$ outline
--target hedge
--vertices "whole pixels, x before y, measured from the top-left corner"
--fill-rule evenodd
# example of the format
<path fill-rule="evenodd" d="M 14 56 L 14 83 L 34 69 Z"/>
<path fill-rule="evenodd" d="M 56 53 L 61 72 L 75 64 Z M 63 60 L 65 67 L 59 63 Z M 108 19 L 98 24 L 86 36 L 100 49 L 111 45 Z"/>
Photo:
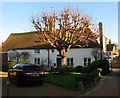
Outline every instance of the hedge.
<path fill-rule="evenodd" d="M 110 72 L 109 67 L 109 61 L 105 60 L 99 60 L 92 62 L 92 63 L 85 67 L 79 66 L 78 65 L 75 69 L 76 72 L 87 73 L 97 70 L 99 68 L 103 69 L 102 70 L 101 74 L 104 75 L 108 74 Z"/>
<path fill-rule="evenodd" d="M 99 73 L 100 71 L 99 70 L 95 70 L 95 71 L 88 73 L 80 74 L 79 76 L 75 76 L 77 77 L 75 78 L 77 82 L 82 81 L 84 86 L 85 85 L 86 85 L 92 82 L 93 82 L 96 77 L 99 77 Z"/>

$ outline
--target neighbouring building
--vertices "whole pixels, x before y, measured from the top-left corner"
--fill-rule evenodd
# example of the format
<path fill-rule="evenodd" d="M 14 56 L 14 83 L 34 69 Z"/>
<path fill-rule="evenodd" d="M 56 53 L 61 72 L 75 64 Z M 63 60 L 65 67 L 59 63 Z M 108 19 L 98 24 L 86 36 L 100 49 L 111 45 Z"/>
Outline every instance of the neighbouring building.
<path fill-rule="evenodd" d="M 112 43 L 110 39 L 109 40 L 109 41 L 107 45 L 106 44 L 107 49 L 106 47 L 106 53 L 111 59 L 112 60 L 117 57 L 119 56 L 118 46 L 117 45 Z"/>

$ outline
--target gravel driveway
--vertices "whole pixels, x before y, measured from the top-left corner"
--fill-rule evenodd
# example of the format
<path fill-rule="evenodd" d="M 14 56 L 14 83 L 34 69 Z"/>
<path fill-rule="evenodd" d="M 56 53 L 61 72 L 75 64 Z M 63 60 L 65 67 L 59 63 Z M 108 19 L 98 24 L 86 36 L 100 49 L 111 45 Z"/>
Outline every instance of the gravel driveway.
<path fill-rule="evenodd" d="M 54 85 L 46 83 L 42 84 L 44 85 L 36 84 L 31 84 L 23 86 L 17 86 L 12 82 L 10 80 L 9 91 L 10 91 L 9 94 L 11 96 L 79 96 L 81 94 L 80 91 L 76 91 L 67 89 Z M 6 81 L 7 83 L 7 78 L 3 78 L 2 81 L 2 91 L 3 89 L 2 93 L 4 97 L 5 96 L 7 95 L 7 88 Z"/>

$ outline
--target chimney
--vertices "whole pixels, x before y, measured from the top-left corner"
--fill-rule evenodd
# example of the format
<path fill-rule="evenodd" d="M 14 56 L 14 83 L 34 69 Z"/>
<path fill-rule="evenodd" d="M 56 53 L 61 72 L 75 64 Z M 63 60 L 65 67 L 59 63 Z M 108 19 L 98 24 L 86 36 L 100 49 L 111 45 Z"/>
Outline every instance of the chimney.
<path fill-rule="evenodd" d="M 113 43 L 111 41 L 110 38 L 108 43 L 111 44 Z"/>
<path fill-rule="evenodd" d="M 100 55 L 100 59 L 102 59 L 102 55 L 103 47 L 103 33 L 102 26 L 102 22 L 99 22 L 99 35 L 100 47 L 101 52 Z"/>

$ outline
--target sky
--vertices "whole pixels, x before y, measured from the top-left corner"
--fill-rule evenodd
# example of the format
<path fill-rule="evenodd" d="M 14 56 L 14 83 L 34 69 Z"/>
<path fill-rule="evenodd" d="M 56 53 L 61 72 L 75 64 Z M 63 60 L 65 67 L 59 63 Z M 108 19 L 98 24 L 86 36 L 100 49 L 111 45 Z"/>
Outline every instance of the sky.
<path fill-rule="evenodd" d="M 1 2 L 0 5 L 0 14 L 1 12 L 0 20 L 1 22 L 0 27 L 0 44 L 6 40 L 11 33 L 18 33 L 27 32 L 35 30 L 30 20 L 33 15 L 35 15 L 40 14 L 43 10 L 47 10 L 50 11 L 52 7 L 55 9 L 57 9 L 59 11 L 63 9 L 64 7 L 69 6 L 74 8 L 78 8 L 85 12 L 88 15 L 92 17 L 93 22 L 97 27 L 100 21 L 101 22 L 103 23 L 103 33 L 107 38 L 111 39 L 113 43 L 117 43 L 118 41 L 118 2 Z"/>

